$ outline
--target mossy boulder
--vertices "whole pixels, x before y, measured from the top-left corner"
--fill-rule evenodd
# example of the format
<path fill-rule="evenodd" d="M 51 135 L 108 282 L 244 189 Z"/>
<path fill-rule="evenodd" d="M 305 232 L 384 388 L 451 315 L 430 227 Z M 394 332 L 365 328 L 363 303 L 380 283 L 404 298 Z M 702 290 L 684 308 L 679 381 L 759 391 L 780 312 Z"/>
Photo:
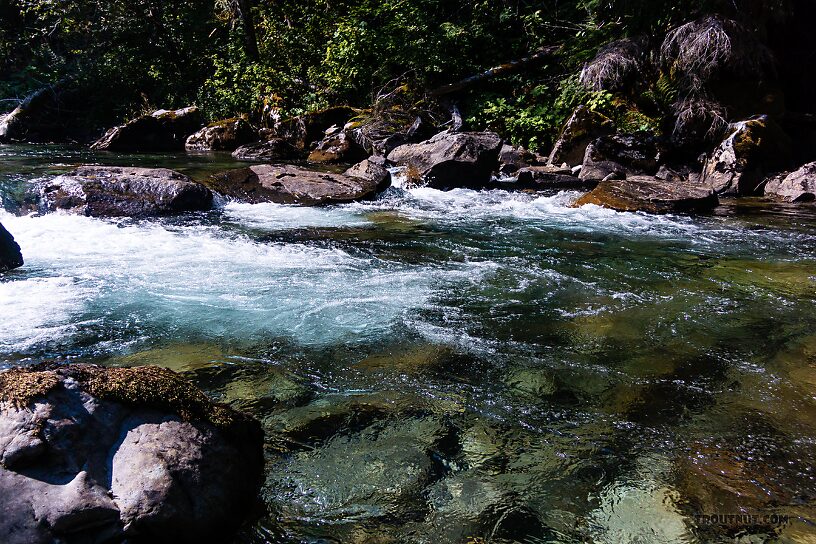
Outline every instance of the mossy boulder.
<path fill-rule="evenodd" d="M 122 125 L 109 129 L 104 136 L 94 143 L 91 147 L 96 150 L 149 152 L 170 151 L 182 151 L 189 136 L 199 130 L 203 125 L 203 116 L 195 105 L 177 110 L 158 110 L 150 114 L 136 118 Z"/>
<path fill-rule="evenodd" d="M 20 246 L 15 241 L 12 235 L 0 223 L 0 272 L 18 268 L 24 264 Z"/>
<path fill-rule="evenodd" d="M 611 120 L 599 113 L 593 111 L 587 107 L 582 105 L 577 108 L 565 125 L 548 159 L 548 164 L 558 166 L 565 163 L 570 166 L 574 166 L 582 164 L 588 146 L 599 137 L 609 135 L 614 132 L 614 125 Z"/>
<path fill-rule="evenodd" d="M 258 422 L 223 405 L 213 404 L 204 393 L 172 371 L 157 367 L 107 368 L 90 365 L 56 365 L 11 369 L 0 374 L 0 493 L 15 500 L 5 502 L 0 520 L 0 540 L 7 543 L 94 542 L 193 542 L 227 540 L 255 504 L 263 472 L 262 433 Z"/>

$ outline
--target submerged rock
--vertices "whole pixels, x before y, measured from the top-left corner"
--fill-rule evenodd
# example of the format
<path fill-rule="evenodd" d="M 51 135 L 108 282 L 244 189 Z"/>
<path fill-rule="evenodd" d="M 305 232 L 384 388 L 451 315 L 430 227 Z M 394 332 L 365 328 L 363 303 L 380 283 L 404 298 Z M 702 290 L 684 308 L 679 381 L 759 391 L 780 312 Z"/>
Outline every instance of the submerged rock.
<path fill-rule="evenodd" d="M 454 133 L 443 132 L 424 142 L 399 146 L 387 156 L 391 162 L 408 167 L 409 178 L 413 184 L 424 185 L 439 189 L 450 189 L 460 187 L 483 187 L 489 183 L 493 173 L 498 167 L 499 154 L 502 147 L 502 140 L 497 134 L 489 132 Z"/>
<path fill-rule="evenodd" d="M 816 200 L 816 162 L 813 162 L 786 176 L 778 176 L 768 181 L 765 188 L 765 196 L 781 200 L 787 202 L 810 202 Z"/>
<path fill-rule="evenodd" d="M 191 211 L 200 211 L 210 209 L 212 202 L 212 192 L 183 174 L 170 170 L 127 167 L 82 166 L 72 173 L 56 177 L 41 188 L 45 208 L 51 211 L 66 210 L 92 217 L 145 217 L 169 215 Z"/>
<path fill-rule="evenodd" d="M 651 135 L 643 133 L 626 135 L 618 134 L 599 138 L 587 146 L 582 168 L 580 172 L 580 179 L 588 181 L 600 181 L 613 176 L 619 179 L 632 175 L 653 174 L 657 173 L 660 153 L 656 139 Z"/>
<path fill-rule="evenodd" d="M 93 144 L 91 148 L 97 150 L 120 151 L 179 151 L 184 150 L 186 140 L 192 134 L 199 130 L 203 124 L 203 118 L 200 112 L 195 106 L 185 108 L 173 111 L 159 110 L 152 113 L 132 120 L 123 125 L 109 129 L 104 136 Z"/>
<path fill-rule="evenodd" d="M 258 134 L 246 120 L 239 117 L 215 122 L 193 134 L 186 139 L 185 148 L 189 151 L 232 151 L 257 139 Z"/>
<path fill-rule="evenodd" d="M 373 196 L 377 192 L 378 184 L 372 180 L 338 174 L 324 173 L 289 165 L 259 165 L 230 171 L 210 177 L 209 184 L 213 189 L 226 196 L 250 203 L 271 202 L 284 204 L 317 205 L 357 201 Z"/>
<path fill-rule="evenodd" d="M 558 166 L 565 163 L 570 166 L 574 166 L 582 164 L 586 153 L 587 147 L 599 137 L 609 135 L 615 131 L 612 121 L 606 117 L 582 105 L 577 108 L 565 125 L 548 159 L 548 164 Z"/>
<path fill-rule="evenodd" d="M 667 182 L 644 176 L 636 176 L 623 180 L 610 180 L 601 182 L 596 189 L 580 198 L 574 206 L 593 204 L 621 211 L 643 211 L 651 213 L 694 212 L 710 211 L 719 204 L 718 196 L 710 189 L 681 182 Z"/>
<path fill-rule="evenodd" d="M 8 544 L 66 542 L 196 542 L 226 539 L 247 516 L 255 501 L 262 476 L 262 435 L 257 422 L 224 406 L 212 404 L 205 394 L 171 371 L 153 367 L 130 369 L 74 365 L 9 370 L 0 374 L 0 494 L 15 500 L 4 500 L 0 517 L 0 540 Z"/>
<path fill-rule="evenodd" d="M 732 127 L 730 136 L 715 150 L 703 168 L 701 183 L 721 195 L 740 196 L 758 195 L 762 193 L 764 172 L 786 166 L 790 158 L 790 141 L 781 129 L 766 116 L 761 116 L 756 118 L 736 123 Z"/>
<path fill-rule="evenodd" d="M 12 235 L 0 224 L 0 272 L 6 271 L 20 267 L 24 264 L 20 246 L 15 241 Z"/>
<path fill-rule="evenodd" d="M 281 138 L 273 138 L 266 141 L 251 143 L 238 148 L 232 153 L 233 158 L 240 160 L 259 162 L 276 161 L 294 159 L 298 157 L 298 152 L 292 144 Z"/>

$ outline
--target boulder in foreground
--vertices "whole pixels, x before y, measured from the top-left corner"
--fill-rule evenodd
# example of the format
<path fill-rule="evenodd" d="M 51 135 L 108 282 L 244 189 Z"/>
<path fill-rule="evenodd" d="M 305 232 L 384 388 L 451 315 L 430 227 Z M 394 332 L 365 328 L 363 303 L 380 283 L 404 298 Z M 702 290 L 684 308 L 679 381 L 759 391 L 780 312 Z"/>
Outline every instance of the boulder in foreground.
<path fill-rule="evenodd" d="M 462 187 L 483 187 L 490 183 L 493 172 L 497 170 L 499 157 L 502 146 L 502 140 L 497 134 L 490 132 L 475 132 L 459 133 L 443 132 L 424 142 L 399 146 L 388 155 L 388 160 L 398 165 L 407 167 L 410 182 L 415 185 L 423 185 L 438 189 L 450 189 Z"/>
<path fill-rule="evenodd" d="M 576 201 L 575 207 L 593 204 L 620 211 L 631 212 L 642 211 L 652 213 L 705 212 L 714 209 L 719 203 L 717 195 L 710 189 L 683 182 L 668 182 L 647 176 L 634 176 L 623 180 L 609 180 L 600 182 L 596 188 Z"/>
<path fill-rule="evenodd" d="M 0 272 L 14 269 L 22 266 L 24 263 L 20 247 L 15 241 L 12 235 L 0 223 Z"/>
<path fill-rule="evenodd" d="M 250 203 L 272 202 L 283 204 L 296 204 L 308 206 L 350 202 L 372 197 L 376 194 L 379 185 L 376 179 L 367 179 L 338 174 L 320 172 L 290 165 L 258 165 L 226 172 L 211 177 L 208 182 L 212 189 L 228 197 Z"/>
<path fill-rule="evenodd" d="M 255 505 L 263 471 L 262 434 L 259 423 L 225 406 L 211 403 L 205 394 L 173 372 L 159 367 L 105 368 L 89 365 L 52 366 L 14 369 L 0 373 L 0 496 L 4 497 L 0 521 L 0 541 L 9 544 L 33 544 L 59 542 L 156 542 L 161 543 L 226 541 Z"/>
<path fill-rule="evenodd" d="M 172 170 L 125 167 L 82 166 L 72 173 L 56 177 L 42 187 L 44 207 L 50 211 L 65 210 L 92 217 L 146 217 L 170 215 L 184 212 L 209 210 L 212 204 L 212 193 L 205 187 L 195 182 L 188 177 Z"/>
<path fill-rule="evenodd" d="M 186 108 L 172 111 L 164 110 L 159 110 L 152 113 L 132 120 L 123 125 L 109 129 L 104 136 L 93 144 L 91 148 L 96 150 L 149 152 L 174 151 L 182 151 L 189 136 L 199 130 L 203 124 L 203 117 L 198 109 L 194 105 Z"/>
<path fill-rule="evenodd" d="M 769 180 L 765 188 L 765 196 L 786 202 L 810 202 L 816 200 L 816 162 L 805 165 L 795 172 L 785 176 L 778 176 Z"/>

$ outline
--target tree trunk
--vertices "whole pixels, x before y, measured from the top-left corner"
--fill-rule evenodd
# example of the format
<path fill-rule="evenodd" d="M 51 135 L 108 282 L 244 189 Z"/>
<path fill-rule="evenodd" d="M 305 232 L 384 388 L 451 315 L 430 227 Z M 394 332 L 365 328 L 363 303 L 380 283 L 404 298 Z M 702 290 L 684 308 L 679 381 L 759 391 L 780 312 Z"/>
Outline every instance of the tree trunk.
<path fill-rule="evenodd" d="M 255 61 L 259 60 L 259 53 L 256 30 L 252 13 L 252 0 L 237 0 L 238 6 L 238 14 L 243 27 L 246 53 L 251 59 Z"/>

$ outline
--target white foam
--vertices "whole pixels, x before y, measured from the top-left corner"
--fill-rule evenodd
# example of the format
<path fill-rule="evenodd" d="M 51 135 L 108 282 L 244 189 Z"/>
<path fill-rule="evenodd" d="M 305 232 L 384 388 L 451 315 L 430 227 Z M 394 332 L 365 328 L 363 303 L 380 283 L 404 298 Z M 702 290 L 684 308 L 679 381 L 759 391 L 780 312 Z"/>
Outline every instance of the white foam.
<path fill-rule="evenodd" d="M 333 227 L 364 226 L 372 224 L 353 209 L 348 207 L 299 207 L 268 203 L 258 204 L 246 204 L 233 202 L 226 205 L 224 209 L 225 218 L 249 226 L 271 230 L 279 230 L 309 227 Z"/>

